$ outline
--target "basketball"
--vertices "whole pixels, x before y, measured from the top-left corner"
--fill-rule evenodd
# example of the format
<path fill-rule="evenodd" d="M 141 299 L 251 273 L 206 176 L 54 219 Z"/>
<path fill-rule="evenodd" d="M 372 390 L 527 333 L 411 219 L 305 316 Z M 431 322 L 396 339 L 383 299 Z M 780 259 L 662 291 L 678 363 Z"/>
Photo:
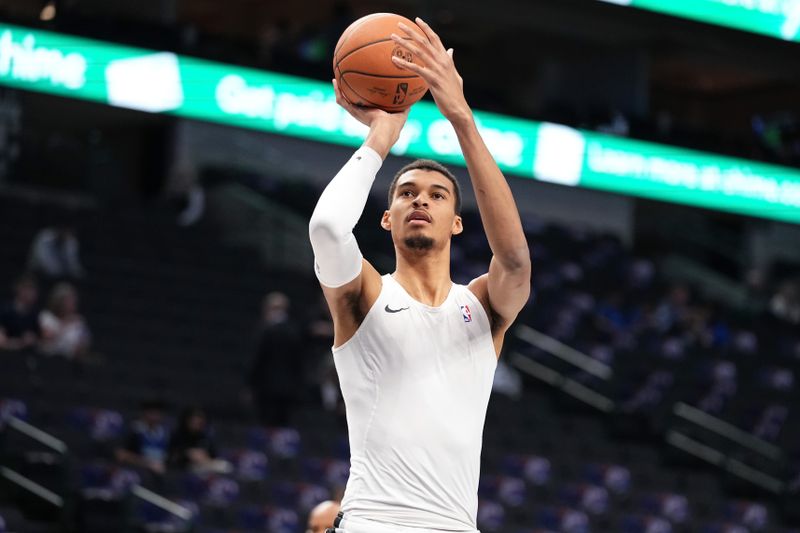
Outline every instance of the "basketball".
<path fill-rule="evenodd" d="M 378 13 L 369 15 L 357 20 L 344 31 L 335 48 L 333 62 L 334 74 L 343 96 L 351 103 L 362 106 L 379 108 L 389 112 L 400 112 L 417 102 L 426 92 L 428 88 L 426 82 L 416 74 L 394 64 L 390 58 L 394 55 L 423 66 L 422 61 L 393 41 L 390 34 L 394 33 L 410 40 L 398 26 L 401 21 L 423 38 L 428 39 L 420 28 L 412 21 L 399 15 L 388 13 Z"/>

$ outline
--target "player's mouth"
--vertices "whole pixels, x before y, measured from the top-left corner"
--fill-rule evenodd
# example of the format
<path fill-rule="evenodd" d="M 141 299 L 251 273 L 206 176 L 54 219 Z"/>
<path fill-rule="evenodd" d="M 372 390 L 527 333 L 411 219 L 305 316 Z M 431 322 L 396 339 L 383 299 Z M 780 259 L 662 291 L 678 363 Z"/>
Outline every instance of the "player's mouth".
<path fill-rule="evenodd" d="M 426 212 L 422 210 L 414 210 L 407 218 L 407 222 L 411 225 L 417 226 L 418 225 L 430 224 L 432 221 L 430 215 Z"/>

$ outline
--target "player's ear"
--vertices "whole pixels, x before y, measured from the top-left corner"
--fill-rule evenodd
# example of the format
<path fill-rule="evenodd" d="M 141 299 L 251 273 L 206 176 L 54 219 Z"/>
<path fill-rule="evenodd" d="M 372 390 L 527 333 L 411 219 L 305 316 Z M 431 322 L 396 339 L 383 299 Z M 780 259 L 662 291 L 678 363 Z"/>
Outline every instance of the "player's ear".
<path fill-rule="evenodd" d="M 383 229 L 387 231 L 391 231 L 391 227 L 390 214 L 389 210 L 385 210 L 383 216 L 382 216 L 380 224 Z"/>
<path fill-rule="evenodd" d="M 462 219 L 459 215 L 455 215 L 452 227 L 452 235 L 457 235 L 463 232 L 463 226 Z"/>

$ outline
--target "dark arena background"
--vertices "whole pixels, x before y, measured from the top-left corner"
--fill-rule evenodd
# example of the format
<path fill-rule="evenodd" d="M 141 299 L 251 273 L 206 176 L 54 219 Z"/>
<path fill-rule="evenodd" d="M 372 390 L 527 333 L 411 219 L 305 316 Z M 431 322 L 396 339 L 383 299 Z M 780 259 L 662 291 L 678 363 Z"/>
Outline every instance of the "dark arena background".
<path fill-rule="evenodd" d="M 424 17 L 455 52 L 455 62 L 484 137 L 513 189 L 530 247 L 533 269 L 531 299 L 505 340 L 484 431 L 478 526 L 483 533 L 788 533 L 800 530 L 800 4 L 793 0 L 464 0 L 309 1 L 193 0 L 1 0 L 0 19 L 0 533 L 102 532 L 303 533 L 312 507 L 326 499 L 340 500 L 350 467 L 345 414 L 330 351 L 333 327 L 313 271 L 307 221 L 322 189 L 360 144 L 366 131 L 336 105 L 331 87 L 333 46 L 350 22 L 373 11 Z M 449 165 L 465 185 L 464 234 L 453 239 L 452 279 L 462 284 L 485 271 L 490 255 L 457 141 L 428 96 L 413 107 L 403 135 L 381 170 L 356 233 L 362 251 L 382 273 L 394 270 L 392 242 L 378 224 L 393 172 L 414 158 L 429 157 Z"/>

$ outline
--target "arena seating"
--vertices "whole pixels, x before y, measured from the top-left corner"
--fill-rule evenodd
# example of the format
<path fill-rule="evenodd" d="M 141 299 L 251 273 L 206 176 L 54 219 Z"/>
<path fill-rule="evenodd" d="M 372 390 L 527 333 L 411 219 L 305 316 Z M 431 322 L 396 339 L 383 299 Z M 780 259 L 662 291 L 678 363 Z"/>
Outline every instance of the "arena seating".
<path fill-rule="evenodd" d="M 87 365 L 23 354 L 4 354 L 0 376 L 0 423 L 15 416 L 66 442 L 69 452 L 64 460 L 33 462 L 7 430 L 4 457 L 23 457 L 27 475 L 71 501 L 70 518 L 84 532 L 109 531 L 122 515 L 146 531 L 255 532 L 300 532 L 308 509 L 343 485 L 348 470 L 346 433 L 339 419 L 311 402 L 298 407 L 291 428 L 260 428 L 240 399 L 261 297 L 267 289 L 281 287 L 299 305 L 318 300 L 317 289 L 309 275 L 266 272 L 248 250 L 220 246 L 212 227 L 178 228 L 158 209 L 112 212 L 95 208 L 71 210 L 51 204 L 0 197 L 0 279 L 10 280 L 20 272 L 32 234 L 56 218 L 67 217 L 78 229 L 87 276 L 80 284 L 83 308 L 103 360 Z M 725 533 L 763 531 L 789 533 L 775 499 L 727 491 L 722 475 L 666 448 L 660 438 L 673 424 L 671 408 L 680 400 L 731 423 L 788 452 L 798 452 L 794 404 L 796 360 L 789 359 L 796 333 L 762 316 L 755 323 L 721 309 L 684 323 L 680 319 L 664 330 L 631 327 L 642 313 L 654 315 L 675 288 L 660 277 L 646 258 L 637 257 L 612 238 L 526 220 L 535 266 L 535 296 L 521 321 L 613 368 L 614 378 L 606 383 L 553 359 L 551 354 L 509 337 L 509 350 L 545 364 L 611 398 L 617 407 L 614 413 L 594 413 L 533 378 L 525 377 L 525 390 L 518 400 L 494 394 L 486 423 L 478 525 L 486 533 L 682 532 Z M 205 476 L 171 470 L 162 480 L 114 462 L 112 451 L 143 399 L 156 396 L 166 401 L 174 416 L 180 407 L 197 404 L 208 407 L 222 455 L 235 466 L 232 474 Z M 56 526 L 33 522 L 10 503 L 0 503 L 0 531 L 57 531 Z M 462 281 L 486 262 L 487 246 L 481 239 L 460 242 L 458 275 Z M 190 511 L 185 520 L 143 499 L 129 498 L 135 486 L 149 490 Z M 699 315 L 708 303 L 689 298 L 688 313 Z M 20 503 L 15 495 L 0 491 L 0 501 Z"/>

